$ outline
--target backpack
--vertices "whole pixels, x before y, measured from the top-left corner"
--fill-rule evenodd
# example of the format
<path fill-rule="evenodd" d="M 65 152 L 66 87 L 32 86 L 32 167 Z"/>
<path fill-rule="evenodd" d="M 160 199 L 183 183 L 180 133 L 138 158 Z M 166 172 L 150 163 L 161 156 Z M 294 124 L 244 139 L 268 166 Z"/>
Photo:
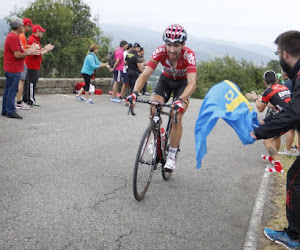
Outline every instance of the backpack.
<path fill-rule="evenodd" d="M 77 82 L 75 88 L 74 93 L 78 93 L 82 87 L 83 88 L 85 86 L 85 82 L 79 82 L 78 84 Z"/>
<path fill-rule="evenodd" d="M 114 52 L 110 54 L 108 59 L 108 63 L 110 67 L 113 67 L 116 61 L 115 58 L 115 50 Z"/>

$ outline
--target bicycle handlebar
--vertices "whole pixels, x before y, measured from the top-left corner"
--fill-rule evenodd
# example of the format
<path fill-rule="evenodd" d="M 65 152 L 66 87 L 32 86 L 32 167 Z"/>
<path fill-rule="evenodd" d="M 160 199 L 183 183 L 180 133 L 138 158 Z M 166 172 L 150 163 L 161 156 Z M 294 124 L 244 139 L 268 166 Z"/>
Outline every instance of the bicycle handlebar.
<path fill-rule="evenodd" d="M 156 106 L 156 107 L 158 106 L 163 107 L 167 107 L 173 109 L 174 115 L 174 122 L 177 123 L 178 123 L 177 115 L 177 111 L 178 107 L 171 106 L 173 105 L 171 104 L 167 104 L 161 103 L 157 101 L 148 100 L 142 99 L 136 99 L 136 102 L 144 103 Z M 132 107 L 132 100 L 129 100 L 129 105 L 128 116 L 131 113 L 134 117 L 136 114 L 134 111 Z"/>

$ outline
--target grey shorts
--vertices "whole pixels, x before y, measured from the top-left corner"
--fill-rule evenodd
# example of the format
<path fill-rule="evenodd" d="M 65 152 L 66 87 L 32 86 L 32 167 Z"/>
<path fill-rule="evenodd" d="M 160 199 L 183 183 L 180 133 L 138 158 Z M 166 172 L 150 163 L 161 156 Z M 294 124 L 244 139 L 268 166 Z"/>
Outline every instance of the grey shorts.
<path fill-rule="evenodd" d="M 25 81 L 27 77 L 28 71 L 27 67 L 24 63 L 24 68 L 22 74 L 21 72 L 21 76 L 20 80 L 24 80 Z"/>

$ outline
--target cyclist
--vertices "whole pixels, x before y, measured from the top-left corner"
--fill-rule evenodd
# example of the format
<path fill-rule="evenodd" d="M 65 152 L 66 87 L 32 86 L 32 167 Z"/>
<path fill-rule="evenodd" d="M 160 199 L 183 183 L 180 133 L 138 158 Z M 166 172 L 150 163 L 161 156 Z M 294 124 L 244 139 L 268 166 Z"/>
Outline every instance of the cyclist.
<path fill-rule="evenodd" d="M 270 70 L 265 72 L 263 76 L 264 82 L 266 89 L 262 95 L 261 101 L 257 94 L 253 91 L 246 94 L 247 98 L 254 100 L 254 101 L 259 112 L 263 112 L 270 102 L 273 109 L 278 110 L 276 111 L 281 111 L 291 99 L 291 93 L 289 89 L 285 86 L 278 83 L 278 79 L 276 73 Z M 276 137 L 263 140 L 263 142 L 270 156 L 262 155 L 262 158 L 268 160 L 275 165 L 273 166 L 275 167 L 267 168 L 266 167 L 266 171 L 273 172 L 278 172 L 283 173 L 283 169 L 279 158 L 278 151 L 280 147 L 280 136 L 276 136 Z M 269 119 L 268 116 L 265 121 Z"/>
<path fill-rule="evenodd" d="M 170 145 L 166 163 L 164 168 L 171 171 L 175 169 L 175 158 L 180 142 L 182 135 L 182 117 L 188 107 L 190 97 L 196 88 L 196 81 L 197 71 L 195 55 L 194 51 L 187 47 L 185 47 L 185 42 L 187 39 L 187 34 L 185 29 L 180 25 L 176 24 L 168 26 L 163 34 L 164 45 L 157 47 L 143 72 L 136 81 L 133 93 L 128 98 L 134 103 L 139 93 L 160 62 L 162 66 L 162 73 L 150 100 L 166 103 L 173 92 L 174 98 L 173 106 L 179 108 L 177 109 L 178 117 L 178 123 L 173 122 L 170 137 Z"/>

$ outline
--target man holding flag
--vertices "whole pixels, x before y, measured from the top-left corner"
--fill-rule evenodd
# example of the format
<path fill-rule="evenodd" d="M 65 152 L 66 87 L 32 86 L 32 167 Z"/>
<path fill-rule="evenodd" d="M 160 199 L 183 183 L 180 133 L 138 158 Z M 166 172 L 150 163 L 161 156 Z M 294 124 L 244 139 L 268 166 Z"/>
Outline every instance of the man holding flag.
<path fill-rule="evenodd" d="M 275 54 L 279 56 L 280 64 L 284 72 L 286 72 L 292 81 L 292 99 L 281 111 L 271 117 L 264 124 L 259 127 L 254 129 L 253 138 L 258 139 L 265 139 L 280 135 L 282 133 L 294 128 L 300 125 L 300 31 L 287 31 L 278 36 L 275 41 L 277 48 Z M 300 157 L 299 155 L 288 171 L 287 175 L 286 196 L 286 214 L 288 222 L 288 227 L 281 231 L 278 231 L 267 228 L 264 229 L 264 233 L 270 240 L 283 245 L 290 249 L 295 249 L 300 247 Z"/>

